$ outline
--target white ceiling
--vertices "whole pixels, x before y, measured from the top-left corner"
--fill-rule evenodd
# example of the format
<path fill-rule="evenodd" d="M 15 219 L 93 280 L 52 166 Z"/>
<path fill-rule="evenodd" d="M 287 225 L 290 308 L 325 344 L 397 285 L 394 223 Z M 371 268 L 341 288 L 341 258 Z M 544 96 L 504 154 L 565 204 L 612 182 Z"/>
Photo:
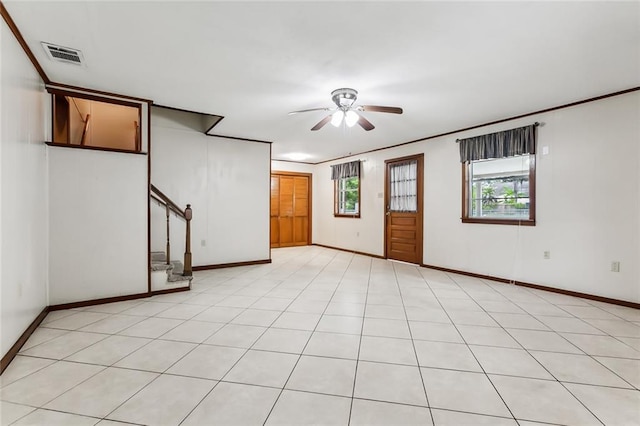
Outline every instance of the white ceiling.
<path fill-rule="evenodd" d="M 307 2 L 218 2 L 127 2 L 45 2 L 4 0 L 4 4 L 51 81 L 150 99 L 157 104 L 225 116 L 214 130 L 218 135 L 272 141 L 273 159 L 287 159 L 290 153 L 307 153 L 307 162 L 316 162 L 396 144 L 630 88 L 640 86 L 640 2 L 367 2 L 357 1 Z M 358 104 L 401 106 L 405 114 L 362 113 L 377 127 L 368 133 L 361 128 L 335 128 L 329 125 L 314 133 L 309 129 L 327 114 L 321 111 L 287 116 L 288 111 L 332 105 L 329 92 L 343 86 L 359 90 Z M 84 68 L 49 61 L 40 41 L 81 49 L 88 65 Z"/>

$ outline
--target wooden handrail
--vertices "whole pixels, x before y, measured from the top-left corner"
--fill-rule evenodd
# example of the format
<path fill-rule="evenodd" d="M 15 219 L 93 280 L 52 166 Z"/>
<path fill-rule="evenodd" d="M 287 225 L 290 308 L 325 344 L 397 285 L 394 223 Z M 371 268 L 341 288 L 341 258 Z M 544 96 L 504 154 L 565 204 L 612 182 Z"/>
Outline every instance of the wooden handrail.
<path fill-rule="evenodd" d="M 134 121 L 135 131 L 134 141 L 135 151 L 139 152 L 141 149 L 141 147 L 140 126 L 138 125 L 138 121 Z"/>
<path fill-rule="evenodd" d="M 172 211 L 182 218 L 186 221 L 186 235 L 183 272 L 183 276 L 191 276 L 192 274 L 191 232 L 190 229 L 190 224 L 192 217 L 192 212 L 191 205 L 187 204 L 187 208 L 183 211 L 170 199 L 156 187 L 152 183 L 150 186 L 150 197 L 165 207 L 166 217 L 166 259 L 167 265 L 171 264 L 170 249 L 170 212 Z"/>
<path fill-rule="evenodd" d="M 89 124 L 90 116 L 88 113 L 84 122 L 84 126 L 80 145 L 83 146 L 85 145 L 86 136 Z"/>
<path fill-rule="evenodd" d="M 152 184 L 150 186 L 151 192 L 155 193 L 164 203 L 170 206 L 173 211 L 184 219 L 186 219 L 184 212 L 179 206 Z"/>
<path fill-rule="evenodd" d="M 167 203 L 163 200 L 157 196 L 152 193 L 150 195 L 153 200 L 157 202 L 160 206 L 166 207 L 173 212 L 182 219 L 185 219 L 184 214 L 184 212 L 175 208 L 176 207 L 172 205 Z"/>

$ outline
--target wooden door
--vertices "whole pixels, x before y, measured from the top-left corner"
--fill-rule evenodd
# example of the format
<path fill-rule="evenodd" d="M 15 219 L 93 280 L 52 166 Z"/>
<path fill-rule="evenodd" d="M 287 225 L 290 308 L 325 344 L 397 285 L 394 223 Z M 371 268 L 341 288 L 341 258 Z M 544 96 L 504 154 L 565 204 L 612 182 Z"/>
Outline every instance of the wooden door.
<path fill-rule="evenodd" d="M 280 195 L 279 186 L 280 188 L 279 181 L 280 183 L 279 176 L 271 175 L 270 194 L 270 243 L 271 247 L 279 247 L 279 193 Z"/>
<path fill-rule="evenodd" d="M 393 259 L 418 264 L 422 264 L 423 240 L 423 154 L 401 158 L 384 161 L 386 165 L 385 182 L 385 258 Z"/>
<path fill-rule="evenodd" d="M 282 247 L 306 245 L 310 244 L 310 192 L 311 175 L 280 172 L 271 175 L 271 247 Z"/>

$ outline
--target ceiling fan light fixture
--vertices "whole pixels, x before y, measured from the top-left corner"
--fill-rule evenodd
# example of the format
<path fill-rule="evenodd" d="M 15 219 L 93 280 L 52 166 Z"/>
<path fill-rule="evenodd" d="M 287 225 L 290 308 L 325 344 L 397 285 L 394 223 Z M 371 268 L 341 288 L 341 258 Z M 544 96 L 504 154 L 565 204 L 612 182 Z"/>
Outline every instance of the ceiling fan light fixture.
<path fill-rule="evenodd" d="M 308 109 L 290 112 L 289 115 L 305 112 L 320 111 L 335 111 L 326 116 L 312 127 L 311 131 L 318 131 L 330 122 L 333 126 L 338 127 L 343 123 L 352 128 L 356 123 L 366 131 L 374 130 L 375 126 L 363 116 L 358 114 L 359 111 L 390 113 L 395 114 L 403 114 L 402 108 L 396 107 L 373 105 L 355 105 L 358 93 L 355 89 L 347 88 L 341 88 L 335 90 L 331 93 L 333 101 L 337 108 L 328 108 L 324 107 Z"/>
<path fill-rule="evenodd" d="M 331 94 L 333 102 L 340 108 L 350 108 L 354 103 L 356 101 L 358 92 L 354 89 L 348 88 L 335 89 Z"/>
<path fill-rule="evenodd" d="M 332 114 L 331 123 L 334 127 L 339 127 L 342 122 L 345 115 L 344 111 L 343 111 L 339 109 Z"/>
<path fill-rule="evenodd" d="M 351 110 L 350 110 L 346 112 L 345 117 L 345 122 L 348 127 L 352 127 L 358 122 L 359 116 L 355 111 Z"/>

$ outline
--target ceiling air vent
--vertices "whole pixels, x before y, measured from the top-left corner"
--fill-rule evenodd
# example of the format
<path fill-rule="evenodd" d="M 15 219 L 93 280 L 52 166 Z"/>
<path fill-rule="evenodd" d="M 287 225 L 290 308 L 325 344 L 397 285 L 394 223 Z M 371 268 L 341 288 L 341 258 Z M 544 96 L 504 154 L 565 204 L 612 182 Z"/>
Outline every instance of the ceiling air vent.
<path fill-rule="evenodd" d="M 41 42 L 47 54 L 51 60 L 60 62 L 69 63 L 77 65 L 83 66 L 85 65 L 84 58 L 80 50 L 56 45 L 49 43 L 45 42 Z"/>

